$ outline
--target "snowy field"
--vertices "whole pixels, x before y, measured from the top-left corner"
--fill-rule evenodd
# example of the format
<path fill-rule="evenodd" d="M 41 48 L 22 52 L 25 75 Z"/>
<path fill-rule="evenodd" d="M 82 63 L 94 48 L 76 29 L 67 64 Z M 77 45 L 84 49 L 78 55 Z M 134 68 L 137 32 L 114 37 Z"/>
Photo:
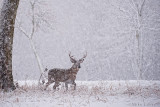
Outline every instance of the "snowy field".
<path fill-rule="evenodd" d="M 129 80 L 131 81 L 95 81 L 87 82 L 77 81 L 77 89 L 75 90 L 71 89 L 73 88 L 71 85 L 68 91 L 65 91 L 64 84 L 61 84 L 61 88 L 60 86 L 56 91 L 52 90 L 52 84 L 46 91 L 42 90 L 42 88 L 38 87 L 37 82 L 35 81 L 20 81 L 18 82 L 19 86 L 15 91 L 8 93 L 0 93 L 0 107 L 160 107 L 160 81 L 133 81 Z"/>

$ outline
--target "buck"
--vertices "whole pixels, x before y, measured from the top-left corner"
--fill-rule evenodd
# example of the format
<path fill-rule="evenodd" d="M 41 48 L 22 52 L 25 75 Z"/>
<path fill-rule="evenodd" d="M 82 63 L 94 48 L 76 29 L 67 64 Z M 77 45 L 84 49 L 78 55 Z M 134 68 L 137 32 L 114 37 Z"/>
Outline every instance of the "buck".
<path fill-rule="evenodd" d="M 57 69 L 59 68 L 50 69 L 48 73 L 48 82 L 46 83 L 45 90 L 46 90 L 48 86 L 54 82 L 55 82 L 54 86 L 53 87 L 54 91 L 60 84 L 60 82 L 64 82 L 65 84 L 66 90 L 68 90 L 68 84 L 70 84 L 74 85 L 74 91 L 76 88 L 76 84 L 75 82 L 76 76 L 78 72 L 81 67 L 80 64 L 83 62 L 87 55 L 87 52 L 81 59 L 77 60 L 71 56 L 71 51 L 69 54 L 70 60 L 73 64 L 71 68 L 67 69 Z"/>

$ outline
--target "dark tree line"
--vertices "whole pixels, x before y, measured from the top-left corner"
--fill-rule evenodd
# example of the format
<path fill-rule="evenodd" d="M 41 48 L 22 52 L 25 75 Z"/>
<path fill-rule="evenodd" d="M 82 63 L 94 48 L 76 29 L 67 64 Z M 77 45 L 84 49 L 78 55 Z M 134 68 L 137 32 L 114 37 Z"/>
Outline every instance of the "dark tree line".
<path fill-rule="evenodd" d="M 14 90 L 15 88 L 15 86 L 13 82 L 12 69 L 12 48 L 14 32 L 14 28 L 16 15 L 19 3 L 20 0 L 3 0 L 3 6 L 1 10 L 0 9 L 1 14 L 0 19 L 0 90 L 7 91 Z"/>

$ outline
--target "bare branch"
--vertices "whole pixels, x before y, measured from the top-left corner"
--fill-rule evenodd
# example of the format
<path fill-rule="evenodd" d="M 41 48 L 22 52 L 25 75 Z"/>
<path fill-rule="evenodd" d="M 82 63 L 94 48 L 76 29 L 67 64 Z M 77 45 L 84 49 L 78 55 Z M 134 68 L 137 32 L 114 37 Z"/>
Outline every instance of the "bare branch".
<path fill-rule="evenodd" d="M 145 3 L 145 0 L 143 0 L 143 1 L 140 8 L 139 14 L 141 17 L 143 7 Z"/>
<path fill-rule="evenodd" d="M 35 6 L 36 0 L 34 0 L 32 4 L 32 2 L 30 2 L 32 11 L 32 29 L 30 37 L 32 39 L 33 36 L 35 31 Z"/>
<path fill-rule="evenodd" d="M 133 2 L 132 4 L 129 2 L 129 4 L 134 11 L 137 12 L 133 5 L 132 6 Z M 130 1 L 132 2 L 134 1 Z"/>
<path fill-rule="evenodd" d="M 125 13 L 130 17 L 133 15 L 129 14 L 131 13 L 119 6 L 120 7 L 118 7 L 112 4 L 110 5 L 114 7 L 115 7 L 115 8 L 124 13 Z"/>
<path fill-rule="evenodd" d="M 52 28 L 52 23 L 51 25 L 48 21 L 43 18 L 42 17 L 42 21 L 46 23 L 46 24 L 50 29 L 54 30 L 53 26 Z"/>
<path fill-rule="evenodd" d="M 20 31 L 28 38 L 31 38 L 28 36 L 30 35 L 26 33 L 24 29 L 20 26 L 20 23 L 18 19 L 16 17 L 16 21 L 18 25 L 19 26 L 17 26 Z"/>
<path fill-rule="evenodd" d="M 136 5 L 134 1 L 132 0 L 131 1 L 135 8 L 136 8 Z M 137 13 L 136 9 L 135 10 Z"/>
<path fill-rule="evenodd" d="M 160 28 L 155 28 L 143 27 L 149 30 L 156 31 L 160 31 Z"/>

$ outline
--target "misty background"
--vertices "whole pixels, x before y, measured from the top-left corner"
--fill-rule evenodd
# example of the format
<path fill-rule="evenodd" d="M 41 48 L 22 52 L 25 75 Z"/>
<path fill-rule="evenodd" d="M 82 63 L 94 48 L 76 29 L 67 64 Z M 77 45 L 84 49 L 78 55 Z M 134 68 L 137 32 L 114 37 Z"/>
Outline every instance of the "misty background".
<path fill-rule="evenodd" d="M 87 50 L 87 56 L 85 60 L 82 64 L 77 76 L 77 80 L 129 80 L 138 79 L 139 71 L 138 58 L 139 60 L 139 51 L 138 45 L 141 49 L 141 55 L 142 79 L 151 80 L 160 80 L 160 0 L 146 0 L 143 6 L 140 19 L 137 16 L 137 6 L 140 10 L 143 0 L 124 0 L 123 2 L 120 0 L 39 0 L 35 6 L 36 28 L 33 38 L 37 53 L 39 56 L 44 70 L 47 66 L 48 69 L 57 68 L 70 68 L 72 65 L 68 55 L 70 51 L 76 59 L 80 59 L 85 53 Z M 38 80 L 41 73 L 38 66 L 35 56 L 32 50 L 28 39 L 18 27 L 16 27 L 14 36 L 13 51 L 13 75 L 15 80 L 23 80 L 27 79 Z M 17 17 L 15 26 L 20 26 L 26 33 L 31 32 L 32 28 L 32 11 L 30 3 L 31 0 L 21 0 L 19 5 Z M 138 44 L 137 33 L 137 29 L 140 25 L 140 44 Z"/>

